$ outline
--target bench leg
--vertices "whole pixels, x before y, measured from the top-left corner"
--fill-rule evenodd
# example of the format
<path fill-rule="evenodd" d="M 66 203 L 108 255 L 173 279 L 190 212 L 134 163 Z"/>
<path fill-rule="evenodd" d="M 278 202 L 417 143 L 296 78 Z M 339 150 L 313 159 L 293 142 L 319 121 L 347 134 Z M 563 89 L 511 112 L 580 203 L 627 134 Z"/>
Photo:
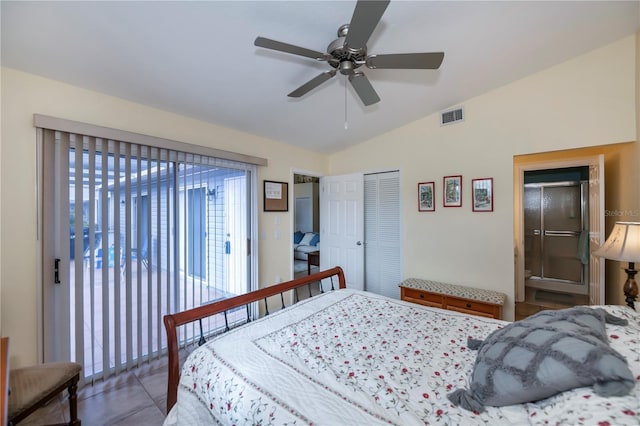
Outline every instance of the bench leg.
<path fill-rule="evenodd" d="M 68 388 L 69 400 L 70 415 L 70 419 L 69 426 L 81 426 L 81 421 L 77 417 L 77 383 L 80 377 L 76 376 L 72 381 Z"/>

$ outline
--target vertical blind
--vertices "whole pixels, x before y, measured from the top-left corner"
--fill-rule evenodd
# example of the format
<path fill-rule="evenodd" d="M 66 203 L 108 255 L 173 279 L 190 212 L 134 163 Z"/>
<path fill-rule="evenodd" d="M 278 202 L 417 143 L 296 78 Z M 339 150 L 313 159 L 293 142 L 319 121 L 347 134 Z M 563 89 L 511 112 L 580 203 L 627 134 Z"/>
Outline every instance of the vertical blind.
<path fill-rule="evenodd" d="M 56 348 L 45 347 L 45 360 L 73 360 L 82 364 L 85 380 L 104 378 L 161 355 L 167 346 L 162 320 L 163 314 L 179 311 L 251 290 L 253 261 L 250 244 L 255 215 L 256 165 L 171 149 L 59 131 L 43 129 L 43 159 L 53 161 L 43 179 L 44 191 L 53 191 L 52 205 L 44 207 L 44 214 L 53 213 L 55 229 L 43 231 L 52 235 L 52 256 L 60 260 L 59 284 L 44 281 L 43 286 L 55 286 L 57 296 L 48 297 L 49 292 L 43 291 L 45 341 Z M 201 331 L 194 326 L 183 328 L 182 341 L 187 342 L 196 338 Z M 205 332 L 224 326 L 214 317 L 203 325 Z M 46 324 L 53 317 L 55 324 Z"/>

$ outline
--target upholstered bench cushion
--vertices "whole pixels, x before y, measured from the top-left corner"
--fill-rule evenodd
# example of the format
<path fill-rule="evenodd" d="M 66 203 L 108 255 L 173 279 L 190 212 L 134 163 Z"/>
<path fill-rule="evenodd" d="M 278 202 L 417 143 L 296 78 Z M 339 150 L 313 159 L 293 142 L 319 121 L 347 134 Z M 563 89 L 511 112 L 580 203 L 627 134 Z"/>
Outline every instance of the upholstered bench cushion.
<path fill-rule="evenodd" d="M 450 284 L 415 278 L 408 278 L 401 283 L 400 286 L 422 290 L 466 299 L 473 300 L 499 305 L 504 305 L 506 299 L 506 295 L 497 291 L 473 288 L 460 285 Z"/>
<path fill-rule="evenodd" d="M 79 374 L 81 368 L 80 364 L 69 362 L 62 362 L 58 363 L 47 363 L 35 366 L 10 370 L 9 375 L 9 385 L 10 393 L 9 397 L 8 414 L 9 419 L 16 417 L 35 403 L 50 395 L 54 390 L 62 386 L 74 377 Z"/>

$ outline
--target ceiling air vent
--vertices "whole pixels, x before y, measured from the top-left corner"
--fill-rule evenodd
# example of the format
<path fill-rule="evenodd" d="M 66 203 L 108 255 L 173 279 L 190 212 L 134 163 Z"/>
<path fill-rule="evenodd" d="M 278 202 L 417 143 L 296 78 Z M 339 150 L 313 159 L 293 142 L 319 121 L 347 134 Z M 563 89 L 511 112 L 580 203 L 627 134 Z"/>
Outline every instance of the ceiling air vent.
<path fill-rule="evenodd" d="M 441 113 L 441 125 L 446 125 L 453 124 L 459 122 L 464 121 L 464 111 L 462 107 L 456 109 L 447 111 Z"/>

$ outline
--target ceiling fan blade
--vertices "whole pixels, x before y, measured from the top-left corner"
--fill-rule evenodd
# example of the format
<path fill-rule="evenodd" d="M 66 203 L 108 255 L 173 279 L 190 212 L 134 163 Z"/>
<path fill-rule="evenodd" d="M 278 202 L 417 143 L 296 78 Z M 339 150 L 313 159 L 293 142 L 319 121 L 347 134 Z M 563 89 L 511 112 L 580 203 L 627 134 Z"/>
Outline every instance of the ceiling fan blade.
<path fill-rule="evenodd" d="M 287 95 L 290 97 L 300 97 L 304 95 L 310 91 L 324 82 L 335 76 L 336 72 L 335 70 L 330 70 L 332 71 L 327 71 L 320 74 Z"/>
<path fill-rule="evenodd" d="M 373 69 L 377 68 L 386 69 L 439 69 L 444 57 L 444 52 L 434 52 L 432 53 L 418 53 L 396 54 L 374 55 L 368 56 L 366 59 L 366 66 Z"/>
<path fill-rule="evenodd" d="M 380 99 L 367 77 L 363 73 L 357 72 L 349 76 L 349 80 L 354 88 L 356 92 L 365 106 L 368 106 L 376 103 L 380 101 Z"/>
<path fill-rule="evenodd" d="M 311 58 L 322 61 L 327 59 L 328 55 L 325 53 L 320 52 L 285 43 L 262 37 L 257 37 L 254 42 L 254 45 L 260 47 L 292 54 Z"/>
<path fill-rule="evenodd" d="M 388 0 L 359 0 L 356 5 L 345 41 L 345 45 L 352 49 L 358 50 L 364 48 L 372 33 L 379 22 L 387 7 L 390 1 Z"/>

